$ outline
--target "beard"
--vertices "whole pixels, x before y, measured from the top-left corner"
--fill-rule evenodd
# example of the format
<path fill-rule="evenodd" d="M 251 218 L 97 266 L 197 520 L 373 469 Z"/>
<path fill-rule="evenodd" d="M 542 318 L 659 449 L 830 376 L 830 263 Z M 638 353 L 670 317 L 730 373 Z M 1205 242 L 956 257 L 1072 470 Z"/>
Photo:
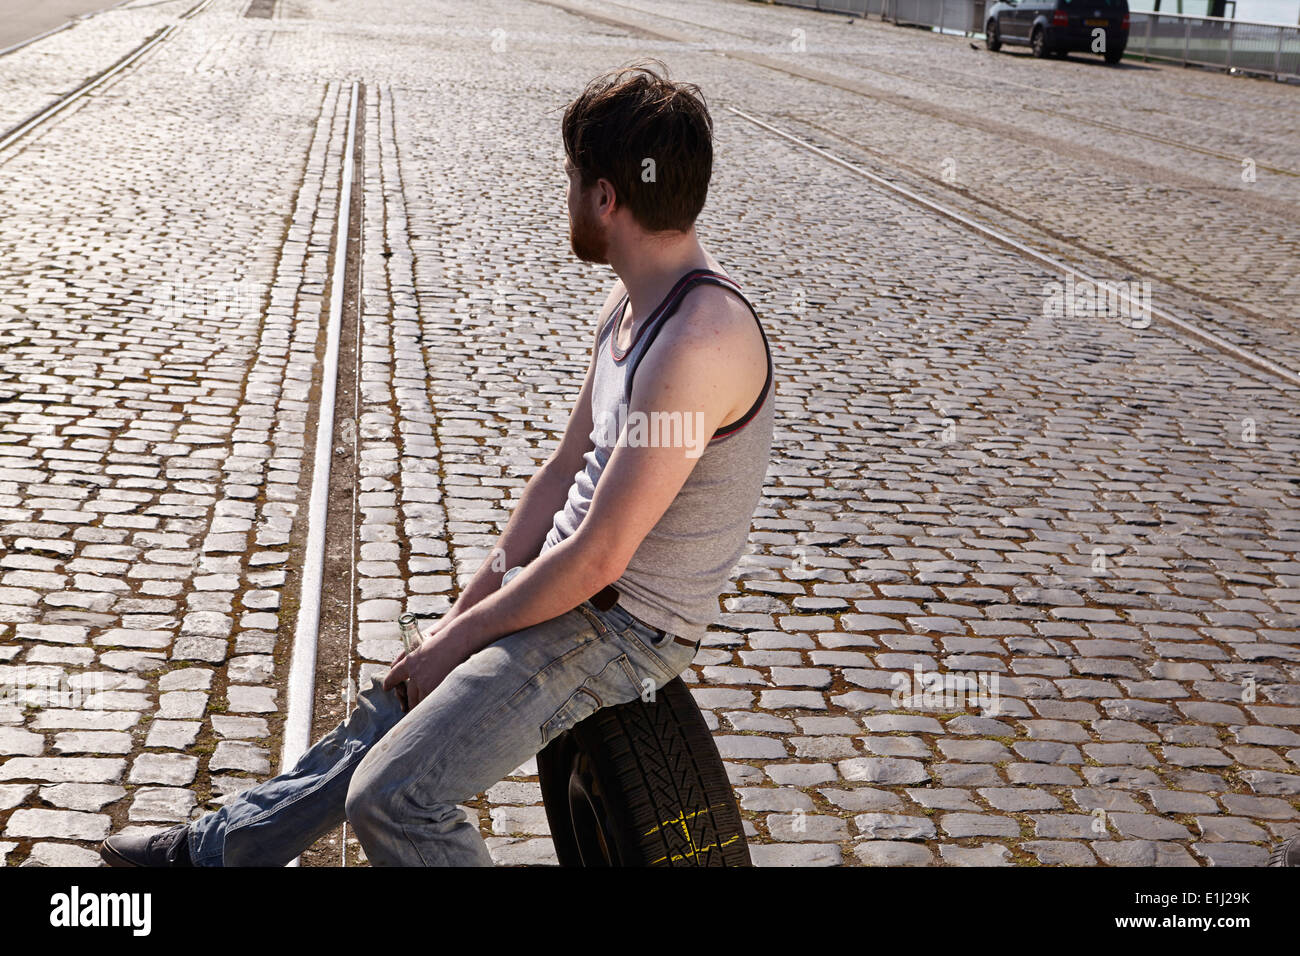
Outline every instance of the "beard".
<path fill-rule="evenodd" d="M 572 251 L 578 259 L 585 262 L 606 265 L 607 237 L 593 219 L 589 217 L 584 207 L 580 207 L 581 211 L 577 216 L 570 216 L 570 239 Z"/>

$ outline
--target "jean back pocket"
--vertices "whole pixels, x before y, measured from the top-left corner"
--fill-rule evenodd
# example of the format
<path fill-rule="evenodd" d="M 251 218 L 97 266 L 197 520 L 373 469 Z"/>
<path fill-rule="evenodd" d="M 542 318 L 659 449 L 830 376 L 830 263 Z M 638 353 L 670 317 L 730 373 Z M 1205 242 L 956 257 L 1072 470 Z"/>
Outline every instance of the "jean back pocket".
<path fill-rule="evenodd" d="M 540 726 L 543 747 L 563 731 L 568 730 L 603 707 L 627 702 L 641 696 L 642 686 L 626 654 L 620 654 L 608 662 L 598 674 L 586 677 L 550 718 Z"/>

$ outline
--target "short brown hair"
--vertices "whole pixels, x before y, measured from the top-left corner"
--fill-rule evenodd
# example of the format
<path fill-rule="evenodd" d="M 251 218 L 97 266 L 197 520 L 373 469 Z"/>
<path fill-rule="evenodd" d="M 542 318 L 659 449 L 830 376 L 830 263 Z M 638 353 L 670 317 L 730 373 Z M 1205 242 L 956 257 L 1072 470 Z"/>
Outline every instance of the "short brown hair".
<path fill-rule="evenodd" d="M 705 203 L 712 167 L 712 123 L 701 91 L 693 84 L 670 82 L 663 62 L 649 59 L 597 77 L 566 107 L 561 125 L 565 151 L 585 188 L 604 178 L 612 184 L 617 199 L 646 231 L 684 231 L 692 225 Z"/>

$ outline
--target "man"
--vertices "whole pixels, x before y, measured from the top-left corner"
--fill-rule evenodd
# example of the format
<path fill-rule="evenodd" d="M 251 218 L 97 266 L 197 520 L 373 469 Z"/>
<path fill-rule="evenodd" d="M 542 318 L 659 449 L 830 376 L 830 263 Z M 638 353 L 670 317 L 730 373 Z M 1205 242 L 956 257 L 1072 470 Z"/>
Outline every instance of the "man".
<path fill-rule="evenodd" d="M 587 375 L 558 449 L 530 480 L 494 551 L 417 650 L 399 657 L 381 685 L 376 678 L 348 719 L 310 749 L 292 770 L 235 796 L 220 810 L 158 834 L 111 836 L 100 851 L 107 862 L 118 866 L 283 865 L 347 819 L 373 865 L 492 865 L 485 842 L 457 806 L 493 785 L 595 709 L 632 700 L 680 674 L 694 656 L 747 539 L 770 455 L 773 421 L 771 354 L 755 312 L 700 244 L 693 225 L 706 197 L 712 166 L 712 123 L 699 91 L 646 66 L 628 68 L 594 80 L 565 110 L 563 122 L 571 245 L 580 260 L 610 265 L 619 278 L 602 307 Z M 503 572 L 514 565 L 523 569 L 503 585 Z"/>

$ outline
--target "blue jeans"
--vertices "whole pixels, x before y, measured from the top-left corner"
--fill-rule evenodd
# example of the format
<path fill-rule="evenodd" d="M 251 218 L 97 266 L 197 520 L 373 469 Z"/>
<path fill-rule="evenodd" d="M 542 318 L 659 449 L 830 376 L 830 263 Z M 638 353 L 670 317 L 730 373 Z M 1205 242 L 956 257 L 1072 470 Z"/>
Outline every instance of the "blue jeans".
<path fill-rule="evenodd" d="M 505 636 L 468 657 L 406 715 L 395 692 L 383 690 L 381 677 L 375 676 L 350 716 L 308 750 L 291 770 L 235 795 L 219 810 L 199 818 L 190 827 L 189 850 L 195 866 L 283 866 L 347 819 L 373 865 L 450 866 L 493 864 L 479 829 L 458 807 L 517 769 L 555 737 L 599 709 L 649 695 L 685 669 L 699 649 L 649 627 L 618 606 L 603 612 L 588 603 L 548 621 Z"/>

